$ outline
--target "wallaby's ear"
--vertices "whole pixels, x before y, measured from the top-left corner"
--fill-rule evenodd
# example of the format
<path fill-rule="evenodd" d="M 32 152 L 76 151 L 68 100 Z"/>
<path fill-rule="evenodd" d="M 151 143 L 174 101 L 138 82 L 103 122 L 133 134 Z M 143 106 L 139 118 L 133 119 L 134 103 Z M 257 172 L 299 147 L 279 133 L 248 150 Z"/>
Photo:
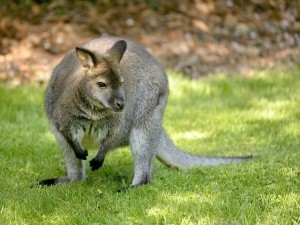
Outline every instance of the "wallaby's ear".
<path fill-rule="evenodd" d="M 109 50 L 108 49 L 104 57 L 105 59 L 111 63 L 115 64 L 113 65 L 118 65 L 120 62 L 122 58 L 124 53 L 125 53 L 127 46 L 127 45 L 126 41 L 122 40 L 119 41 L 117 41 Z"/>
<path fill-rule="evenodd" d="M 94 67 L 96 63 L 94 54 L 90 51 L 86 49 L 80 47 L 76 47 L 76 54 L 79 61 L 82 67 L 87 68 L 87 69 L 90 68 Z"/>

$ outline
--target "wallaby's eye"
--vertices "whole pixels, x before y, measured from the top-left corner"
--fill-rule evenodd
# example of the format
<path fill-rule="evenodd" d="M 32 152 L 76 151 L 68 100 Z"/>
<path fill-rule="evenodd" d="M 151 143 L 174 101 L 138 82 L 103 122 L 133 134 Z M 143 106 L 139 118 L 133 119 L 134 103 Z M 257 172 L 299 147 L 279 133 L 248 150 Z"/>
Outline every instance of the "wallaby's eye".
<path fill-rule="evenodd" d="M 106 84 L 102 82 L 98 82 L 97 84 L 99 88 L 103 89 L 106 88 Z"/>

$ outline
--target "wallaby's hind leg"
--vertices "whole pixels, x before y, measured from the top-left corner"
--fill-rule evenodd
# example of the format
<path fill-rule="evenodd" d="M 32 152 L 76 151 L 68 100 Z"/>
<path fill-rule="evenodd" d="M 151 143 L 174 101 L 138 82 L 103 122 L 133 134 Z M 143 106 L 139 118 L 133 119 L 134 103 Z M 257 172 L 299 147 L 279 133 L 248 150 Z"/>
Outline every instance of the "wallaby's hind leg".
<path fill-rule="evenodd" d="M 153 159 L 155 155 L 156 143 L 148 132 L 147 128 L 133 128 L 133 129 L 130 136 L 130 140 L 131 150 L 134 157 L 134 163 L 135 161 L 134 170 L 134 177 L 131 186 L 134 187 L 140 186 L 149 183 L 151 179 L 152 165 Z"/>
<path fill-rule="evenodd" d="M 58 143 L 59 143 L 62 153 L 64 157 L 67 175 L 68 176 L 57 178 L 48 179 L 40 181 L 39 184 L 48 186 L 60 183 L 67 183 L 85 179 L 86 177 L 84 160 L 81 160 L 77 158 L 74 152 L 74 151 L 65 138 L 53 125 L 52 129 Z"/>
<path fill-rule="evenodd" d="M 166 98 L 167 96 L 163 94 L 159 97 L 156 108 L 152 112 L 148 114 L 148 118 L 143 119 L 141 124 L 139 124 L 132 129 L 130 136 L 130 144 L 132 153 L 134 157 L 135 165 L 134 172 L 134 176 L 131 187 L 135 187 L 149 183 L 151 180 L 151 176 L 153 160 L 156 155 L 162 128 L 161 119 L 162 118 L 166 102 Z"/>

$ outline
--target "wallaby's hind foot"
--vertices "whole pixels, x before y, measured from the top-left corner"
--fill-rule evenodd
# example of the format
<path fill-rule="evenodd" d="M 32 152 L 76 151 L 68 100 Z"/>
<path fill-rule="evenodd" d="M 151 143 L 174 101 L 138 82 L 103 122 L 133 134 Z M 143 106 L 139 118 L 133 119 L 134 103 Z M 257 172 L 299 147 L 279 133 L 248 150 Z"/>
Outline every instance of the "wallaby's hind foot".
<path fill-rule="evenodd" d="M 67 177 L 63 177 L 59 178 L 55 178 L 45 179 L 38 182 L 37 186 L 52 186 L 58 184 L 70 183 L 72 181 Z"/>

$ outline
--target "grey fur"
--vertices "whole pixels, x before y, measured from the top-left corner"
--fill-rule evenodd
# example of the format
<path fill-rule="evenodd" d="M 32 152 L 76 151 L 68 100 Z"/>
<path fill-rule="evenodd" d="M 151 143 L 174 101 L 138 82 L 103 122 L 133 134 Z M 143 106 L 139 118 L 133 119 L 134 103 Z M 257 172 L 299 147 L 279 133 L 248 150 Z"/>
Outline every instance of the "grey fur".
<path fill-rule="evenodd" d="M 216 165 L 222 163 L 238 163 L 252 157 L 203 157 L 191 155 L 178 150 L 162 127 L 162 120 L 168 97 L 168 82 L 166 74 L 161 66 L 143 47 L 136 43 L 116 37 L 102 37 L 88 42 L 69 52 L 54 70 L 47 89 L 45 99 L 45 106 L 52 130 L 61 149 L 65 160 L 67 176 L 60 178 L 41 181 L 41 184 L 51 184 L 71 182 L 86 179 L 84 161 L 88 154 L 86 148 L 96 147 L 100 149 L 97 154 L 90 162 L 91 169 L 95 170 L 101 167 L 107 152 L 119 146 L 130 144 L 135 163 L 134 176 L 131 186 L 138 186 L 149 183 L 151 179 L 152 164 L 155 157 L 168 166 L 178 168 L 185 168 L 209 165 Z"/>

